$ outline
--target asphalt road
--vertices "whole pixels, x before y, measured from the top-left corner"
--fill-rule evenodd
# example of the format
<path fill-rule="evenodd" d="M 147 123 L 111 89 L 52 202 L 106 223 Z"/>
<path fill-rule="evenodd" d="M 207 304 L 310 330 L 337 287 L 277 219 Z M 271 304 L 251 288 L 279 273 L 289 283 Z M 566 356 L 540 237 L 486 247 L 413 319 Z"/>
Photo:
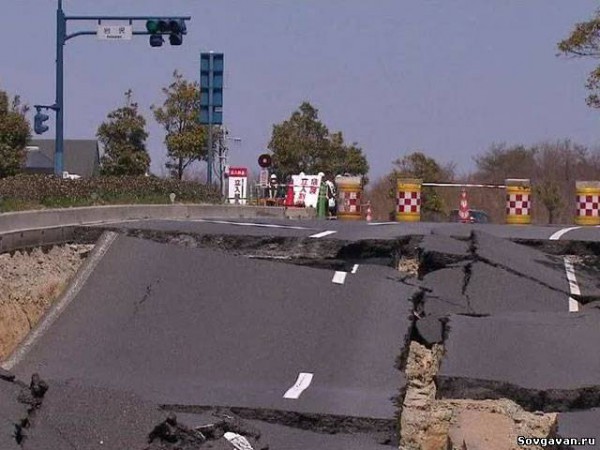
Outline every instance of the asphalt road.
<path fill-rule="evenodd" d="M 582 303 L 571 313 L 574 285 L 568 281 L 566 260 L 505 239 L 576 239 L 599 241 L 599 228 L 545 227 L 414 223 L 410 224 L 327 221 L 140 221 L 111 225 L 116 227 L 214 235 L 291 237 L 330 240 L 393 239 L 414 234 L 425 236 L 419 248 L 423 280 L 407 280 L 390 267 L 362 264 L 346 272 L 246 258 L 213 250 L 165 244 L 119 235 L 69 306 L 16 365 L 15 371 L 23 380 L 38 371 L 55 387 L 29 440 L 42 450 L 45 436 L 57 446 L 76 441 L 76 448 L 94 448 L 107 438 L 121 447 L 134 446 L 162 413 L 154 409 L 157 404 L 194 407 L 217 406 L 244 408 L 250 414 L 271 411 L 275 424 L 251 419 L 273 448 L 378 449 L 382 438 L 370 426 L 395 423 L 395 400 L 407 382 L 396 364 L 411 337 L 412 319 L 423 342 L 444 342 L 446 350 L 437 379 L 439 396 L 449 398 L 511 398 L 530 410 L 566 411 L 585 408 L 585 423 L 592 423 L 600 402 L 600 365 L 596 350 L 600 327 L 600 311 L 592 301 L 600 292 L 597 275 L 576 262 L 573 268 Z M 367 429 L 342 431 L 333 435 L 286 425 L 291 413 L 342 425 L 353 419 Z M 14 388 L 0 385 L 0 412 L 0 448 L 11 443 L 12 419 L 23 407 L 12 402 Z M 98 418 L 87 426 L 69 428 L 70 420 L 91 415 Z M 564 417 L 561 431 L 578 430 L 570 411 Z M 184 416 L 189 423 L 206 418 L 201 415 Z M 101 397 L 111 399 L 102 407 Z M 118 415 L 126 409 L 132 416 Z M 420 298 L 413 312 L 413 299 Z M 124 426 L 115 430 L 115 420 Z"/>
<path fill-rule="evenodd" d="M 522 313 L 499 314 L 488 317 L 471 317 L 454 315 L 449 318 L 449 336 L 445 343 L 446 352 L 438 376 L 438 395 L 449 398 L 514 398 L 531 410 L 559 411 L 596 406 L 600 397 L 600 359 L 598 355 L 597 343 L 600 338 L 600 316 L 599 312 L 559 313 Z"/>
<path fill-rule="evenodd" d="M 472 230 L 478 230 L 498 237 L 516 239 L 531 239 L 546 240 L 552 237 L 564 240 L 569 239 L 587 241 L 600 241 L 600 229 L 593 227 L 579 228 L 571 226 L 514 226 L 491 224 L 430 223 L 422 222 L 412 223 L 348 221 L 336 220 L 290 220 L 268 219 L 222 220 L 207 219 L 194 221 L 159 221 L 155 220 L 126 222 L 113 224 L 113 226 L 128 228 L 136 228 L 195 233 L 245 235 L 266 235 L 296 237 L 308 237 L 328 232 L 324 237 L 352 241 L 368 239 L 393 239 L 404 236 L 434 234 L 467 238 Z"/>
<path fill-rule="evenodd" d="M 71 380 L 89 385 L 133 392 L 145 400 L 163 404 L 239 406 L 316 414 L 393 420 L 396 410 L 392 398 L 398 394 L 406 380 L 394 364 L 409 339 L 413 288 L 399 282 L 400 274 L 392 268 L 360 265 L 355 273 L 345 273 L 344 285 L 333 283 L 334 271 L 243 258 L 203 249 L 190 249 L 121 236 L 114 242 L 74 301 L 14 369 L 23 378 L 38 371 L 50 380 Z M 313 374 L 312 382 L 296 399 L 283 397 L 302 373 Z"/>
<path fill-rule="evenodd" d="M 593 408 L 589 410 L 569 412 L 558 414 L 558 428 L 557 433 L 560 437 L 569 438 L 595 438 L 595 445 L 580 445 L 577 449 L 597 449 L 600 442 L 600 434 L 598 433 L 600 421 L 600 408 Z"/>

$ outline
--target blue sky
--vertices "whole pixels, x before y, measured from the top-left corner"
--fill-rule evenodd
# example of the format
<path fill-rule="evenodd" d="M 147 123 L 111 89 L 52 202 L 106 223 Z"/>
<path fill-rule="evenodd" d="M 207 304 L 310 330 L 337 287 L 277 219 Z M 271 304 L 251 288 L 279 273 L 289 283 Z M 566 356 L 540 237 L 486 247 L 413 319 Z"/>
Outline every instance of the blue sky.
<path fill-rule="evenodd" d="M 65 49 L 65 134 L 67 138 L 92 138 L 109 111 L 123 104 L 123 93 L 130 87 L 148 121 L 150 136 L 148 145 L 155 174 L 165 162 L 164 135 L 149 111 L 150 105 L 162 102 L 161 88 L 169 84 L 173 70 L 178 69 L 187 79 L 198 79 L 200 51 L 225 52 L 226 83 L 224 115 L 227 127 L 242 143 L 231 143 L 230 164 L 257 170 L 256 159 L 268 144 L 273 124 L 284 120 L 306 99 L 318 108 L 323 121 L 333 131 L 341 130 L 348 141 L 356 141 L 363 148 L 371 166 L 371 179 L 389 172 L 393 160 L 419 149 L 443 162 L 454 161 L 460 173 L 473 169 L 472 157 L 496 142 L 532 144 L 541 140 L 567 138 L 593 147 L 599 142 L 598 112 L 585 106 L 585 79 L 595 62 L 556 57 L 556 43 L 567 35 L 575 23 L 590 18 L 598 3 L 592 0 L 218 0 L 64 0 L 66 15 L 192 15 L 183 46 L 151 49 L 145 35 L 128 42 L 102 42 L 93 37 L 78 37 L 68 42 Z M 55 0 L 3 0 L 0 54 L 0 87 L 20 96 L 28 103 L 54 103 Z M 95 28 L 95 22 L 71 23 L 69 31 Z M 53 116 L 50 131 L 43 137 L 54 138 Z"/>

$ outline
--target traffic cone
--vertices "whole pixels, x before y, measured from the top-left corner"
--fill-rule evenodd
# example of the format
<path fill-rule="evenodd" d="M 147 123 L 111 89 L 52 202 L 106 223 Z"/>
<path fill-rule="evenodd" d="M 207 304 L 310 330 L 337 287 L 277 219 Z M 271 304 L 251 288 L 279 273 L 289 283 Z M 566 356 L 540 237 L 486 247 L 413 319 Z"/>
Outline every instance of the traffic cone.
<path fill-rule="evenodd" d="M 290 180 L 287 187 L 286 199 L 285 200 L 284 205 L 288 207 L 293 207 L 294 205 L 294 193 L 293 180 Z"/>
<path fill-rule="evenodd" d="M 372 214 L 371 205 L 369 201 L 367 205 L 366 220 L 367 222 L 371 222 L 372 220 Z"/>
<path fill-rule="evenodd" d="M 470 215 L 467 198 L 466 190 L 463 187 L 461 194 L 461 196 L 459 208 L 459 217 L 461 222 L 464 223 L 470 223 Z"/>

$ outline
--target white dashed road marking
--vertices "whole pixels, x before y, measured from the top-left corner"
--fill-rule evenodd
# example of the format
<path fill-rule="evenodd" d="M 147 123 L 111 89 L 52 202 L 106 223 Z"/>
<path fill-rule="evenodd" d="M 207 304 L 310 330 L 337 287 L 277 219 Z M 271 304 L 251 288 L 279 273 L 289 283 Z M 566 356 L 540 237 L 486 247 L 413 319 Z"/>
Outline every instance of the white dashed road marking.
<path fill-rule="evenodd" d="M 353 267 L 352 271 L 350 272 L 353 274 L 355 274 L 357 272 L 359 265 L 357 264 L 356 263 Z"/>
<path fill-rule="evenodd" d="M 313 377 L 313 373 L 300 373 L 296 382 L 290 389 L 288 389 L 284 395 L 284 398 L 293 399 L 298 399 L 301 394 L 305 390 L 309 387 L 312 381 Z"/>
<path fill-rule="evenodd" d="M 333 234 L 337 232 L 338 231 L 329 230 L 327 231 L 326 231 L 314 234 L 309 237 L 313 238 L 319 238 Z"/>
<path fill-rule="evenodd" d="M 576 279 L 574 267 L 571 260 L 567 257 L 565 257 L 564 262 L 571 295 L 581 295 L 581 293 Z M 576 312 L 580 310 L 580 305 L 578 301 L 571 296 L 569 298 L 569 312 Z"/>
<path fill-rule="evenodd" d="M 345 279 L 347 275 L 347 272 L 340 271 L 336 271 L 333 277 L 332 282 L 338 284 L 344 284 Z"/>
<path fill-rule="evenodd" d="M 370 222 L 366 224 L 369 226 L 386 225 L 397 224 L 400 222 Z"/>

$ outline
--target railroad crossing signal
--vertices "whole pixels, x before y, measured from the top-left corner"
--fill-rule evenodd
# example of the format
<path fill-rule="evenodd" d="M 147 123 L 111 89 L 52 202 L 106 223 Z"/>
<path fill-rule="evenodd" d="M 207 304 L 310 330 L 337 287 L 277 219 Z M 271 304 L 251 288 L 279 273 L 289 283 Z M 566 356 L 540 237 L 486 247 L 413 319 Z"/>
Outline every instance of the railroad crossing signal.
<path fill-rule="evenodd" d="M 272 163 L 272 159 L 270 155 L 268 154 L 261 154 L 258 159 L 258 163 L 261 168 L 266 168 L 270 167 Z"/>

